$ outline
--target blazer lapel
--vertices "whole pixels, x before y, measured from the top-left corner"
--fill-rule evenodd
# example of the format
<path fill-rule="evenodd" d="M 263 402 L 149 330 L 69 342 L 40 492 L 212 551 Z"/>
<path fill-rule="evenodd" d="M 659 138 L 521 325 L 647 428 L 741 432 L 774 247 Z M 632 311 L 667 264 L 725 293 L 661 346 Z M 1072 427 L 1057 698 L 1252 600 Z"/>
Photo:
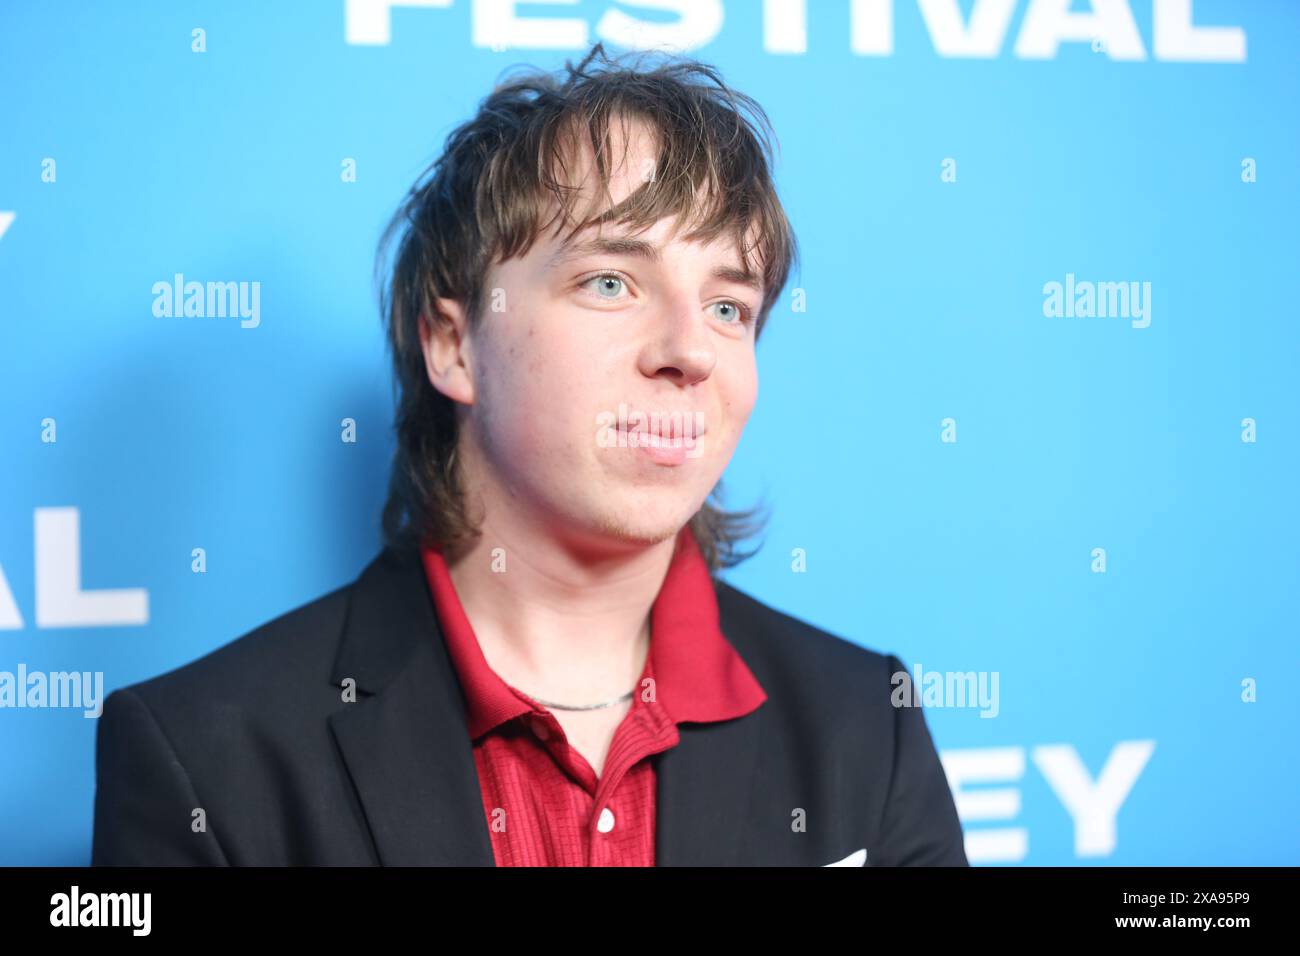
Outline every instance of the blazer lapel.
<path fill-rule="evenodd" d="M 747 824 L 747 808 L 755 784 L 762 706 L 756 712 L 731 720 L 714 723 L 684 723 L 679 725 L 680 743 L 656 757 L 656 866 L 729 866 L 741 863 L 742 835 Z"/>
<path fill-rule="evenodd" d="M 330 682 L 340 687 L 350 677 L 356 684 L 356 700 L 330 716 L 329 723 L 359 798 L 382 865 L 494 866 L 494 861 L 464 709 L 463 695 L 442 639 L 418 553 L 407 554 L 385 549 L 363 572 L 352 587 L 348 614 Z"/>

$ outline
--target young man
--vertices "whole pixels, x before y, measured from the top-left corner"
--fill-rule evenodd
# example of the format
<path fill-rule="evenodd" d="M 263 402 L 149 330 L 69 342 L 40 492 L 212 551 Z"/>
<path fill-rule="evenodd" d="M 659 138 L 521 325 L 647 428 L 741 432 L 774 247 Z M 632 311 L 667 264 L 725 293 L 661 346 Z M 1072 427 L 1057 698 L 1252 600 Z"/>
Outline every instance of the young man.
<path fill-rule="evenodd" d="M 643 71 L 607 59 L 599 45 L 561 80 L 534 74 L 498 87 L 407 197 L 386 238 L 400 237 L 384 304 L 399 394 L 398 446 L 384 518 L 385 548 L 353 583 L 292 611 L 187 666 L 110 695 L 100 721 L 93 862 L 107 864 L 762 865 L 967 864 L 954 802 L 921 710 L 890 704 L 899 659 L 867 650 L 771 609 L 714 576 L 737 558 L 747 519 L 710 502 L 757 398 L 756 343 L 798 250 L 770 177 L 770 128 L 763 110 L 703 65 L 679 58 Z"/>

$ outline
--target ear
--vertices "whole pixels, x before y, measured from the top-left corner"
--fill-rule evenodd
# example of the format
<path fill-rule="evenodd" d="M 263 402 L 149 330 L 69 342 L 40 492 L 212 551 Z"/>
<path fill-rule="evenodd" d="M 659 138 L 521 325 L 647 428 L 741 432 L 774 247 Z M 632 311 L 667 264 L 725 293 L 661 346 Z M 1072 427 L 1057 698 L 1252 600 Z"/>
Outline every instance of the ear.
<path fill-rule="evenodd" d="M 432 312 L 421 313 L 419 324 L 420 339 L 427 374 L 430 382 L 438 391 L 457 402 L 471 406 L 474 401 L 474 392 L 467 315 L 459 299 L 437 298 L 433 300 Z"/>

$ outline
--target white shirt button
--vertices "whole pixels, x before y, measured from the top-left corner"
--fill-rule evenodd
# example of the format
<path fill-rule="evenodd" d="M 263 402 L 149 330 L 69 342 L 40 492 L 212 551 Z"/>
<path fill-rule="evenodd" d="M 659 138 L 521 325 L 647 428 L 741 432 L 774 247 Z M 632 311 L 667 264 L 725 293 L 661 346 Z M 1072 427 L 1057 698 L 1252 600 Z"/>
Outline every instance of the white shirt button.
<path fill-rule="evenodd" d="M 550 735 L 549 729 L 543 719 L 539 718 L 534 718 L 532 722 L 533 729 L 538 738 L 544 741 L 548 739 Z"/>
<path fill-rule="evenodd" d="M 607 807 L 603 808 L 597 823 L 597 830 L 602 833 L 609 833 L 613 828 L 615 823 L 615 819 L 611 810 Z"/>

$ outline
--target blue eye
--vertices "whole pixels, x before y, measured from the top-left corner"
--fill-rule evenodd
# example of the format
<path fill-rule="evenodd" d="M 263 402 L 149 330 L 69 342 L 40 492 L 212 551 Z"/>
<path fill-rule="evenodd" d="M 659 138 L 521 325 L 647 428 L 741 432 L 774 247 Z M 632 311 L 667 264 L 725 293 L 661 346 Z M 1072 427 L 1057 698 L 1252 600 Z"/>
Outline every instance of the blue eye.
<path fill-rule="evenodd" d="M 621 274 L 614 272 L 607 272 L 590 277 L 582 282 L 582 287 L 594 289 L 598 297 L 617 302 L 620 298 L 619 292 L 626 291 L 627 281 Z M 726 324 L 739 326 L 753 324 L 753 315 L 750 308 L 734 300 L 723 300 L 712 304 L 710 308 L 722 307 L 726 312 L 714 313 Z"/>
<path fill-rule="evenodd" d="M 750 319 L 749 311 L 743 306 L 736 302 L 725 300 L 714 304 L 713 307 L 722 306 L 730 310 L 730 313 L 718 313 L 720 318 L 724 318 L 724 324 L 742 324 L 747 323 Z"/>
<path fill-rule="evenodd" d="M 613 273 L 605 273 L 593 277 L 585 282 L 584 285 L 590 285 L 597 282 L 596 288 L 600 297 L 613 299 L 617 297 L 618 288 L 625 284 L 621 277 Z M 613 291 L 615 295 L 605 295 L 606 291 Z"/>

